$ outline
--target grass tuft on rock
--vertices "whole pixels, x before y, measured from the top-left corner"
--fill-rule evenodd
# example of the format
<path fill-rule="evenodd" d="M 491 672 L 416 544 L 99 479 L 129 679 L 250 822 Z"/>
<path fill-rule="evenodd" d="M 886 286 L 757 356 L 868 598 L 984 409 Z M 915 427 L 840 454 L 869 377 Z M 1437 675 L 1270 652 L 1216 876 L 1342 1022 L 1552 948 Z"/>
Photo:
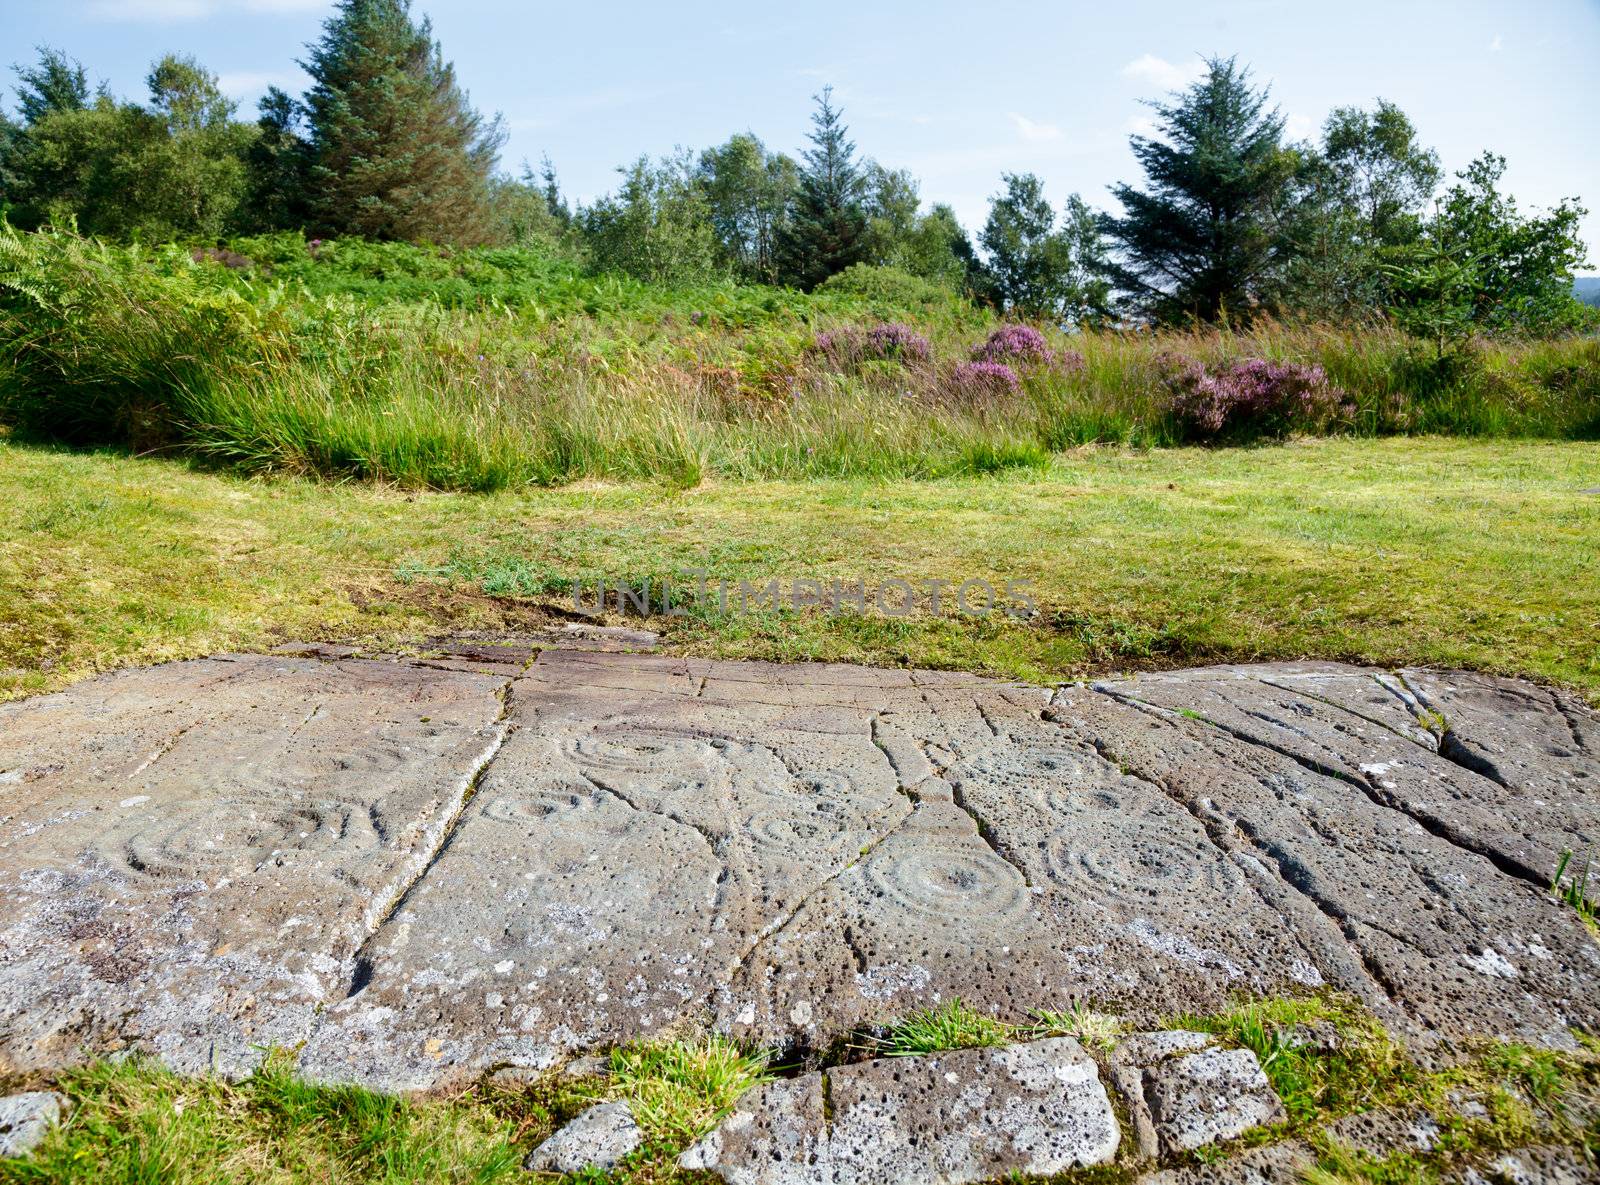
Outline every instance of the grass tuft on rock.
<path fill-rule="evenodd" d="M 1204 1016 L 1185 1014 L 1167 1019 L 1166 1026 L 1216 1034 L 1228 1043 L 1253 1051 L 1288 1113 L 1289 1131 L 1334 1117 L 1391 1104 L 1415 1091 L 1425 1076 L 1371 1014 L 1349 997 L 1330 995 L 1245 1001 L 1219 1014 Z"/>
<path fill-rule="evenodd" d="M 956 998 L 940 1006 L 911 1013 L 876 1042 L 875 1050 L 880 1056 L 901 1057 L 962 1049 L 1001 1046 L 1020 1039 L 1016 1028 L 992 1017 L 977 1012 Z"/>
<path fill-rule="evenodd" d="M 769 1054 L 749 1051 L 723 1037 L 713 1035 L 685 1041 L 667 1040 L 629 1044 L 612 1051 L 604 1098 L 626 1100 L 646 1137 L 648 1153 L 651 1146 L 680 1150 L 715 1126 L 744 1092 L 772 1078 Z"/>

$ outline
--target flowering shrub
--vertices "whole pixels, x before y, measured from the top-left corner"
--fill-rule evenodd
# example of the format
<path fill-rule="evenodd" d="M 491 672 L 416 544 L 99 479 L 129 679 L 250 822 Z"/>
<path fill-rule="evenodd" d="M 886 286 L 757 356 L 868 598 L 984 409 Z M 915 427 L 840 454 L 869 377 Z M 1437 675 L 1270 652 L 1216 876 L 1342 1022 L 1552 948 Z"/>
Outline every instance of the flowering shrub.
<path fill-rule="evenodd" d="M 1355 412 L 1342 391 L 1330 384 L 1322 367 L 1252 358 L 1209 373 L 1202 362 L 1180 355 L 1164 355 L 1157 361 L 1164 369 L 1172 409 L 1193 438 L 1210 440 L 1226 435 L 1286 436 L 1295 430 L 1324 431 L 1338 418 L 1348 418 Z"/>
<path fill-rule="evenodd" d="M 1012 368 L 1002 363 L 987 361 L 971 361 L 957 364 L 941 387 L 941 395 L 945 401 L 960 406 L 978 406 L 1016 394 L 1020 389 L 1020 379 Z"/>
<path fill-rule="evenodd" d="M 823 354 L 836 369 L 846 370 L 865 361 L 890 361 L 908 365 L 923 365 L 932 359 L 932 347 L 928 339 L 904 324 L 884 322 L 864 332 L 854 327 L 846 327 L 817 334 L 815 349 Z"/>
<path fill-rule="evenodd" d="M 1084 370 L 1086 366 L 1086 360 L 1083 354 L 1075 350 L 1066 349 L 1055 352 L 1050 364 L 1053 369 L 1063 374 L 1072 373 Z"/>
<path fill-rule="evenodd" d="M 1009 362 L 1032 363 L 1049 363 L 1052 358 L 1052 352 L 1043 335 L 1037 330 L 1027 325 L 1008 325 L 992 332 L 986 341 L 973 349 L 972 354 L 973 361 L 995 363 Z"/>
<path fill-rule="evenodd" d="M 868 357 L 886 360 L 896 360 L 905 363 L 925 363 L 931 359 L 932 351 L 929 340 L 905 325 L 897 323 L 885 323 L 868 330 L 864 344 L 864 352 Z"/>

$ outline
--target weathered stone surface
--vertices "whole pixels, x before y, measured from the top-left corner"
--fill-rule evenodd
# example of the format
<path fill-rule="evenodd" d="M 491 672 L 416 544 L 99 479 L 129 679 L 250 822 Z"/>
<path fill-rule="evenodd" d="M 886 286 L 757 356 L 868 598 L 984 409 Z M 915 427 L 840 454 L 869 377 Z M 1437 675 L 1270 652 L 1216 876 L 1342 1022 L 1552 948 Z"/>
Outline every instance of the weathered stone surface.
<path fill-rule="evenodd" d="M 1208 668 L 1151 675 L 1099 684 L 1108 694 L 1199 717 L 1218 728 L 1354 783 L 1376 800 L 1406 812 L 1433 833 L 1486 856 L 1529 882 L 1547 886 L 1563 849 L 1585 850 L 1600 840 L 1600 812 L 1593 803 L 1600 782 L 1600 727 L 1585 709 L 1561 695 L 1527 684 L 1484 676 L 1426 671 L 1378 672 L 1336 664 L 1311 663 Z"/>
<path fill-rule="evenodd" d="M 59 1123 L 67 1105 L 65 1097 L 54 1091 L 31 1091 L 0 1098 L 0 1159 L 25 1156 L 36 1148 L 44 1139 L 52 1127 Z"/>
<path fill-rule="evenodd" d="M 1286 1114 L 1253 1052 L 1241 1049 L 1208 1049 L 1167 1059 L 1145 1071 L 1145 1093 L 1152 1121 L 1164 1152 L 1188 1151 L 1221 1140 L 1237 1137 L 1252 1129 L 1282 1119 Z"/>
<path fill-rule="evenodd" d="M 300 1059 L 310 1073 L 407 1089 L 503 1063 L 543 1067 L 579 1050 L 656 1032 L 703 1015 L 713 995 L 762 935 L 782 924 L 819 886 L 849 867 L 911 810 L 864 728 L 857 734 L 817 734 L 748 723 L 733 702 L 709 704 L 697 694 L 704 679 L 680 659 L 639 658 L 595 664 L 595 656 L 554 652 L 513 685 L 508 699 L 517 728 L 485 775 L 448 846 L 365 951 L 353 994 L 330 1009 Z"/>
<path fill-rule="evenodd" d="M 53 696 L 0 707 L 0 898 L 8 904 L 0 928 L 0 1064 L 22 1068 L 53 1066 L 89 1050 L 138 1043 L 181 1069 L 241 1071 L 260 1057 L 255 1045 L 294 1045 L 309 1033 L 314 1012 L 349 979 L 354 956 L 392 902 L 426 866 L 459 808 L 474 774 L 500 741 L 500 681 L 388 663 L 245 657 L 192 662 L 110 676 Z"/>
<path fill-rule="evenodd" d="M 1146 1075 L 1165 1059 L 1208 1048 L 1215 1040 L 1210 1034 L 1179 1030 L 1130 1034 L 1113 1047 L 1108 1058 L 1108 1075 L 1114 1088 L 1121 1095 L 1138 1152 L 1144 1158 L 1155 1158 L 1162 1153 L 1161 1141 L 1151 1114 L 1146 1088 Z"/>
<path fill-rule="evenodd" d="M 763 1085 L 746 1094 L 723 1123 L 680 1156 L 681 1168 L 714 1172 L 731 1185 L 809 1185 L 832 1181 L 832 1161 L 828 1143 L 823 1076 L 815 1072 Z"/>
<path fill-rule="evenodd" d="M 1600 947 L 1579 935 L 1583 924 L 1574 911 L 1557 907 L 1544 887 L 1507 872 L 1500 864 L 1425 827 L 1401 806 L 1376 799 L 1345 778 L 1307 768 L 1303 761 L 1198 719 L 1084 687 L 1059 691 L 1048 714 L 1066 728 L 1163 790 L 1205 826 L 1209 838 L 1239 862 L 1268 874 L 1255 883 L 1313 955 L 1324 980 L 1359 997 L 1419 1046 L 1443 1036 L 1473 1033 L 1566 1048 L 1574 1025 L 1590 1030 L 1600 1019 L 1600 1002 L 1591 986 L 1600 966 Z M 1574 796 L 1564 805 L 1576 817 L 1593 820 L 1597 801 Z"/>
<path fill-rule="evenodd" d="M 1390 1152 L 1400 1150 L 1423 1152 L 1431 1150 L 1437 1142 L 1440 1130 L 1437 1122 L 1425 1111 L 1386 1108 L 1344 1116 L 1330 1124 L 1324 1129 L 1328 1137 L 1347 1148 L 1381 1158 Z"/>
<path fill-rule="evenodd" d="M 1470 1169 L 1456 1178 L 1466 1185 L 1478 1185 L 1483 1182 L 1492 1182 L 1496 1185 L 1591 1185 L 1600 1178 L 1600 1167 L 1579 1150 L 1567 1146 L 1538 1145 L 1501 1154 L 1493 1159 L 1482 1174 Z"/>
<path fill-rule="evenodd" d="M 1093 1062 L 1073 1039 L 1062 1038 L 1012 1046 L 869 1062 L 811 1075 L 761 1089 L 718 1129 L 684 1155 L 682 1166 L 713 1170 L 733 1185 L 826 1185 L 888 1181 L 912 1185 L 952 1185 L 989 1180 L 1010 1173 L 1044 1176 L 1111 1161 L 1119 1144 L 1118 1126 Z M 823 1111 L 824 1089 L 831 1106 L 831 1120 Z"/>
<path fill-rule="evenodd" d="M 556 1065 L 601 1046 L 709 1020 L 722 1031 L 803 1051 L 956 996 L 1009 1019 L 1078 1001 L 1148 1024 L 1166 1013 L 1224 1007 L 1236 994 L 1332 985 L 1362 998 L 1418 1050 L 1442 1039 L 1495 1036 L 1561 1047 L 1574 1027 L 1600 1029 L 1600 952 L 1575 913 L 1545 892 L 1551 855 L 1599 836 L 1593 713 L 1557 695 L 1501 679 L 1317 665 L 1221 668 L 1051 691 L 950 673 L 744 663 L 544 648 L 507 638 L 438 647 L 439 658 L 375 661 L 337 652 L 207 660 L 96 679 L 64 694 L 0 706 L 0 893 L 12 908 L 0 924 L 0 1064 L 32 1068 L 131 1043 L 184 1068 L 244 1068 L 263 1044 L 298 1045 L 308 1073 L 398 1089 Z"/>
<path fill-rule="evenodd" d="M 1138 1178 L 1137 1185 L 1303 1185 L 1306 1170 L 1314 1166 L 1317 1158 L 1312 1146 L 1302 1141 L 1293 1140 L 1254 1149 L 1220 1162 L 1190 1167 L 1149 1172 Z"/>
<path fill-rule="evenodd" d="M 574 1173 L 590 1167 L 608 1170 L 641 1145 L 643 1135 L 627 1103 L 619 1101 L 597 1105 L 588 1109 L 561 1128 L 531 1152 L 523 1166 L 530 1171 Z"/>

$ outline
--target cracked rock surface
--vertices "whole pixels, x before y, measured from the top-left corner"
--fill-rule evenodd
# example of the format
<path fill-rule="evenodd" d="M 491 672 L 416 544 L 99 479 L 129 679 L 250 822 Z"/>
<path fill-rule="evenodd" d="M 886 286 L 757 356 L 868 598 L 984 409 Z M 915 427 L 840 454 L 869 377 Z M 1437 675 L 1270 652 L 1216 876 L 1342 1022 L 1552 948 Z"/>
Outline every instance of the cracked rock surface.
<path fill-rule="evenodd" d="M 746 1095 L 732 1115 L 679 1159 L 683 1168 L 712 1170 L 732 1185 L 828 1185 L 888 1181 L 912 1185 L 951 1185 L 989 1180 L 1010 1173 L 1044 1176 L 1111 1161 L 1120 1142 L 1117 1122 L 1094 1063 L 1074 1039 L 1059 1038 L 994 1049 L 976 1049 L 900 1059 L 881 1059 L 769 1084 Z"/>
<path fill-rule="evenodd" d="M 648 654 L 482 646 L 430 659 L 364 659 L 334 648 L 209 659 L 117 674 L 0 709 L 0 1069 L 48 1068 L 106 1048 L 144 1047 L 179 1069 L 246 1070 L 264 1045 L 302 1045 L 300 1067 L 314 1076 L 393 1089 L 436 1087 L 507 1067 L 536 1071 L 609 1044 L 696 1022 L 802 1053 L 955 996 L 1012 1021 L 1075 1001 L 1120 1012 L 1147 1028 L 1164 1013 L 1222 1009 L 1238 994 L 1328 985 L 1357 995 L 1414 1048 L 1475 1036 L 1567 1047 L 1571 1028 L 1600 1029 L 1600 945 L 1546 889 L 1562 852 L 1600 841 L 1600 722 L 1562 693 L 1488 676 L 1301 663 L 1209 668 L 1050 690 L 949 673 L 684 659 Z"/>

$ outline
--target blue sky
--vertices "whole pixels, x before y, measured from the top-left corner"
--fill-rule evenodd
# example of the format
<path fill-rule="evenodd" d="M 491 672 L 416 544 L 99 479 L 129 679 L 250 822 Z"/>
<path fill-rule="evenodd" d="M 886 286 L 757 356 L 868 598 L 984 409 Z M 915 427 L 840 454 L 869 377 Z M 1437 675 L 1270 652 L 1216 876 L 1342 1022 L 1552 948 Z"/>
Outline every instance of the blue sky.
<path fill-rule="evenodd" d="M 1577 194 L 1594 210 L 1584 224 L 1594 271 L 1600 262 L 1600 0 L 1540 0 L 1495 4 L 1461 0 L 1396 0 L 1065 3 L 815 2 L 805 6 L 721 3 L 497 4 L 481 0 L 413 0 L 415 11 L 426 12 L 477 106 L 504 114 L 510 132 L 503 167 L 549 152 L 569 193 L 584 200 L 612 188 L 616 166 L 640 154 L 708 146 L 746 128 L 788 152 L 802 147 L 813 91 L 831 82 L 861 151 L 920 177 L 925 201 L 949 201 L 970 228 L 980 224 L 1003 171 L 1037 171 L 1058 203 L 1074 190 L 1103 205 L 1108 183 L 1138 176 L 1126 141 L 1148 118 L 1139 101 L 1185 82 L 1205 54 L 1236 54 L 1271 86 L 1294 135 L 1311 135 L 1332 106 L 1388 98 L 1402 105 L 1452 170 L 1488 147 L 1509 157 L 1508 187 L 1524 205 L 1543 206 Z M 27 59 L 38 42 L 64 47 L 120 94 L 138 95 L 150 61 L 168 49 L 196 53 L 249 113 L 268 82 L 298 92 L 305 79 L 294 64 L 332 6 L 316 0 L 3 0 L 4 62 Z"/>

